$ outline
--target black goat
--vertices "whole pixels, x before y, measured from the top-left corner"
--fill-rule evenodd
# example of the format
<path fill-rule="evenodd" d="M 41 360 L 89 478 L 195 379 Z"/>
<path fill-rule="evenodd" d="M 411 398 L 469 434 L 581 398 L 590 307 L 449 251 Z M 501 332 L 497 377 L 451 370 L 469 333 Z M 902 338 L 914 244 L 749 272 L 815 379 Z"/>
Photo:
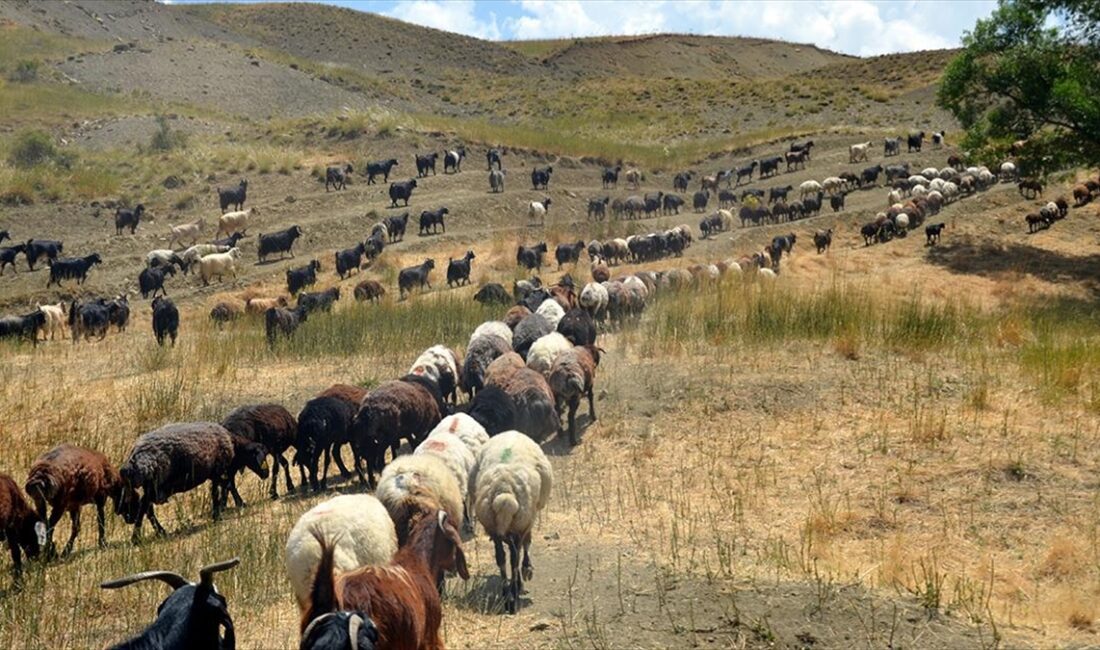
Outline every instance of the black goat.
<path fill-rule="evenodd" d="M 142 203 L 131 209 L 118 207 L 116 210 L 115 219 L 116 235 L 121 235 L 123 230 L 128 227 L 132 235 L 134 234 L 146 207 Z"/>
<path fill-rule="evenodd" d="M 388 177 L 393 167 L 400 165 L 396 159 L 391 158 L 387 160 L 370 162 L 367 166 L 368 184 L 375 184 L 375 176 L 382 175 L 384 182 L 388 182 Z"/>
<path fill-rule="evenodd" d="M 705 210 L 709 201 L 710 195 L 708 190 L 696 191 L 693 196 L 693 208 L 697 213 Z"/>
<path fill-rule="evenodd" d="M 438 153 L 434 152 L 424 155 L 416 154 L 415 158 L 418 178 L 427 176 L 429 170 L 434 176 L 436 173 L 436 162 L 438 157 Z"/>
<path fill-rule="evenodd" d="M 9 231 L 5 229 L 0 229 L 0 244 L 6 239 L 11 240 L 11 237 Z"/>
<path fill-rule="evenodd" d="M 8 316 L 0 317 L 0 338 L 25 336 L 29 337 L 33 345 L 37 345 L 37 332 L 46 325 L 46 315 L 39 308 L 24 316 Z M 9 540 L 10 544 L 15 543 Z"/>
<path fill-rule="evenodd" d="M 397 200 L 403 200 L 407 208 L 413 189 L 417 188 L 417 182 L 414 178 L 406 181 L 391 183 L 389 189 L 389 196 L 391 199 L 391 207 L 397 208 Z"/>
<path fill-rule="evenodd" d="M 50 277 L 47 284 L 47 288 L 66 279 L 76 279 L 78 284 L 83 284 L 90 269 L 103 261 L 97 253 L 93 253 L 82 258 L 65 258 L 54 261 L 50 264 Z"/>
<path fill-rule="evenodd" d="M 342 280 L 354 270 L 358 270 L 362 262 L 362 259 L 366 251 L 366 245 L 361 243 L 352 248 L 335 252 L 335 269 Z"/>
<path fill-rule="evenodd" d="M 578 240 L 576 243 L 566 244 L 565 243 L 557 245 L 555 252 L 555 257 L 559 271 L 563 264 L 572 263 L 576 264 L 579 260 L 581 252 L 585 250 L 585 242 Z"/>
<path fill-rule="evenodd" d="M 548 189 L 548 184 L 554 169 L 551 165 L 544 168 L 535 167 L 531 173 L 531 177 L 533 189 Z"/>
<path fill-rule="evenodd" d="M 775 156 L 760 161 L 759 177 L 762 178 L 777 174 L 779 165 L 783 160 L 783 156 Z"/>
<path fill-rule="evenodd" d="M 442 226 L 444 234 L 446 231 L 444 216 L 450 212 L 446 207 L 442 207 L 435 210 L 422 212 L 419 219 L 419 235 L 423 236 L 428 233 L 428 229 L 431 228 L 431 234 L 437 233 L 437 226 Z"/>
<path fill-rule="evenodd" d="M 175 573 L 166 571 L 149 571 L 102 583 L 101 588 L 116 589 L 146 580 L 154 579 L 163 581 L 174 590 L 158 607 L 156 620 L 139 635 L 126 642 L 115 645 L 111 649 L 159 648 L 165 650 L 183 650 L 193 648 L 208 648 L 212 650 L 229 650 L 235 647 L 235 631 L 225 597 L 218 592 L 213 582 L 213 574 L 231 569 L 239 563 L 239 558 L 204 566 L 200 571 L 200 583 L 192 583 Z"/>
<path fill-rule="evenodd" d="M 677 195 L 667 194 L 662 197 L 662 211 L 665 215 L 678 214 L 680 209 L 684 204 L 684 199 Z"/>
<path fill-rule="evenodd" d="M 351 164 L 347 164 L 345 167 L 331 166 L 327 167 L 326 172 L 326 193 L 331 187 L 336 190 L 346 189 L 347 175 L 353 174 L 353 168 Z"/>
<path fill-rule="evenodd" d="M 30 270 L 34 271 L 34 266 L 41 257 L 45 257 L 49 260 L 55 260 L 63 252 L 63 242 L 56 240 L 50 240 L 30 239 L 25 244 L 26 248 L 24 253 Z"/>
<path fill-rule="evenodd" d="M 693 175 L 689 170 L 688 172 L 680 172 L 675 175 L 673 181 L 673 187 L 674 191 L 687 192 L 689 183 Z"/>
<path fill-rule="evenodd" d="M 834 213 L 838 212 L 844 209 L 845 205 L 846 194 L 842 193 L 839 193 L 834 195 L 830 196 L 830 205 Z"/>
<path fill-rule="evenodd" d="M 907 152 L 912 152 L 915 150 L 920 153 L 925 136 L 925 132 L 921 131 L 919 132 L 909 134 L 907 138 Z"/>
<path fill-rule="evenodd" d="M 884 170 L 883 166 L 880 164 L 865 169 L 862 171 L 859 182 L 861 187 L 869 184 L 877 186 L 879 176 Z"/>
<path fill-rule="evenodd" d="M 221 212 L 225 213 L 230 206 L 234 206 L 234 210 L 242 210 L 245 203 L 248 183 L 247 180 L 242 179 L 237 188 L 224 189 L 218 188 L 216 190 L 218 194 Z"/>
<path fill-rule="evenodd" d="M 543 264 L 543 256 L 548 250 L 545 242 L 541 242 L 533 246 L 529 247 L 523 246 L 518 247 L 516 258 L 517 264 L 529 270 L 541 271 L 541 267 Z"/>
<path fill-rule="evenodd" d="M 900 137 L 898 138 L 884 138 L 884 157 L 887 157 L 900 154 Z"/>
<path fill-rule="evenodd" d="M 601 175 L 603 187 L 606 188 L 613 187 L 617 187 L 618 177 L 622 167 L 618 165 L 612 168 L 608 166 L 604 168 Z"/>
<path fill-rule="evenodd" d="M 399 293 L 402 298 L 416 287 L 426 287 L 430 290 L 429 273 L 435 268 L 434 260 L 430 259 L 426 259 L 422 264 L 415 266 L 402 269 L 399 273 L 398 277 Z"/>
<path fill-rule="evenodd" d="M 588 210 L 587 215 L 589 219 L 596 217 L 602 220 L 606 214 L 606 207 L 610 201 L 610 197 L 605 197 L 601 199 L 590 199 L 588 202 Z"/>
<path fill-rule="evenodd" d="M 318 311 L 331 312 L 334 303 L 339 300 L 340 295 L 340 291 L 339 287 L 333 287 L 321 292 L 303 292 L 298 297 L 297 306 L 302 309 L 307 313 L 312 313 Z"/>
<path fill-rule="evenodd" d="M 288 338 L 295 332 L 299 325 L 307 320 L 308 312 L 300 306 L 294 309 L 290 309 L 279 307 L 271 307 L 265 314 L 265 328 L 266 336 L 269 346 L 273 347 L 279 334 Z"/>
<path fill-rule="evenodd" d="M 230 248 L 236 247 L 238 242 L 246 236 L 239 232 L 235 232 L 227 237 L 214 240 L 211 243 L 218 246 L 224 246 Z M 182 269 L 182 259 L 181 261 L 181 271 Z"/>
<path fill-rule="evenodd" d="M 131 312 L 128 301 L 127 295 L 120 295 L 113 300 L 109 301 L 103 301 L 107 311 L 107 317 L 110 324 L 115 325 L 118 332 L 122 332 L 126 330 Z"/>
<path fill-rule="evenodd" d="M 753 161 L 749 164 L 739 168 L 736 171 L 736 185 L 740 185 L 743 178 L 747 177 L 750 183 L 752 180 L 752 176 L 759 164 L 758 161 Z"/>
<path fill-rule="evenodd" d="M 178 334 L 180 315 L 172 300 L 166 297 L 155 297 L 152 303 L 152 328 L 158 345 L 163 346 L 166 338 L 170 337 L 172 346 L 174 347 Z"/>
<path fill-rule="evenodd" d="M 261 233 L 258 237 L 258 259 L 263 262 L 269 254 L 279 253 L 281 259 L 284 253 L 289 253 L 291 258 L 295 257 L 292 251 L 293 243 L 304 233 L 300 226 L 294 225 L 284 230 L 275 233 L 265 234 Z"/>
<path fill-rule="evenodd" d="M 401 215 L 385 217 L 384 222 L 388 232 L 389 242 L 393 242 L 402 240 L 406 231 L 409 214 L 410 213 L 406 212 Z"/>
<path fill-rule="evenodd" d="M 15 259 L 18 254 L 26 252 L 27 248 L 26 244 L 20 244 L 13 246 L 0 248 L 0 276 L 2 276 L 4 270 L 7 265 L 11 265 L 17 274 L 17 269 L 15 263 Z"/>
<path fill-rule="evenodd" d="M 291 295 L 295 295 L 303 289 L 316 283 L 316 274 L 321 268 L 319 261 L 313 259 L 310 263 L 304 266 L 286 270 L 286 278 L 288 291 Z"/>
<path fill-rule="evenodd" d="M 449 286 L 455 285 L 470 284 L 471 261 L 476 257 L 472 250 L 468 250 L 464 257 L 457 260 L 449 259 L 447 271 L 447 282 Z"/>
<path fill-rule="evenodd" d="M 833 231 L 831 228 L 824 231 L 817 231 L 814 235 L 814 243 L 818 254 L 821 254 L 829 249 L 831 245 Z"/>
<path fill-rule="evenodd" d="M 926 226 L 925 230 L 927 242 L 927 245 L 931 246 L 939 242 L 942 231 L 945 227 L 945 223 L 939 223 Z"/>
<path fill-rule="evenodd" d="M 166 277 L 175 275 L 175 268 L 172 264 L 165 266 L 147 267 L 141 271 L 138 278 L 139 286 L 143 299 L 148 298 L 150 293 L 155 298 L 158 292 L 167 295 L 163 285 Z"/>
<path fill-rule="evenodd" d="M 495 163 L 497 170 L 502 170 L 502 160 L 503 152 L 497 149 L 489 149 L 486 154 L 488 171 L 492 171 Z"/>
<path fill-rule="evenodd" d="M 466 151 L 464 147 L 461 147 L 456 150 L 450 150 L 445 153 L 444 158 L 444 173 L 457 173 L 461 172 L 461 163 L 466 156 Z"/>
<path fill-rule="evenodd" d="M 789 193 L 793 188 L 792 184 L 784 187 L 773 187 L 768 190 L 768 203 L 773 203 L 778 200 L 786 200 Z"/>

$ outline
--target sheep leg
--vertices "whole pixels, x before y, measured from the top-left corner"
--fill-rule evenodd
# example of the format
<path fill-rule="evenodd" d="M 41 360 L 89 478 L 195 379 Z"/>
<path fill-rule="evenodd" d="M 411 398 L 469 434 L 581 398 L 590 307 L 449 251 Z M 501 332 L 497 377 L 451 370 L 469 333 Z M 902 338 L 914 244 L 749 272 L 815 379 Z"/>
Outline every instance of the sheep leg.
<path fill-rule="evenodd" d="M 341 447 L 343 443 L 336 443 L 332 445 L 332 455 L 334 461 L 341 473 L 341 477 L 344 479 L 350 478 L 351 473 L 345 465 L 342 459 Z M 327 462 L 327 453 L 326 455 L 326 464 Z M 327 475 L 327 466 L 325 474 Z"/>
<path fill-rule="evenodd" d="M 22 560 L 18 541 L 19 537 L 19 532 L 10 526 L 4 533 L 8 544 L 13 564 L 13 572 L 16 580 L 19 580 L 22 574 Z"/>
<path fill-rule="evenodd" d="M 529 531 L 522 541 L 523 556 L 521 573 L 524 580 L 531 580 L 533 577 L 533 565 L 532 565 L 529 553 L 529 549 L 531 542 L 531 536 Z"/>
<path fill-rule="evenodd" d="M 236 486 L 236 475 L 234 475 L 229 478 L 227 486 L 223 486 L 223 495 L 222 493 L 223 508 L 227 499 L 225 493 L 226 489 L 233 498 L 236 508 L 243 508 L 245 504 Z"/>
<path fill-rule="evenodd" d="M 327 489 L 327 477 L 330 465 L 332 451 L 327 445 L 324 450 L 324 461 L 322 469 L 322 474 L 319 485 L 321 489 Z M 339 456 L 336 452 L 337 462 L 338 465 L 342 464 L 339 460 Z M 316 492 L 316 482 L 314 488 Z"/>
<path fill-rule="evenodd" d="M 373 474 L 370 473 L 368 464 L 368 474 L 370 474 L 370 482 L 364 475 L 362 471 L 362 460 L 357 445 L 354 444 L 350 445 L 353 456 L 353 463 L 357 477 L 361 485 L 367 485 L 374 486 Z"/>
<path fill-rule="evenodd" d="M 514 536 L 509 536 L 508 542 L 509 554 L 509 559 L 511 574 L 511 585 L 509 601 L 508 605 L 509 609 L 509 613 L 517 613 L 519 597 L 523 590 L 523 579 L 520 567 L 519 546 Z"/>
<path fill-rule="evenodd" d="M 95 503 L 97 511 L 97 525 L 98 543 L 99 547 L 103 548 L 107 546 L 105 530 L 105 497 L 101 497 L 96 499 Z"/>
<path fill-rule="evenodd" d="M 62 508 L 54 507 L 47 522 L 47 530 L 46 557 L 54 557 L 55 551 L 53 540 L 53 534 L 56 527 L 65 512 Z"/>
<path fill-rule="evenodd" d="M 568 427 L 570 440 L 570 444 L 574 446 L 578 444 L 578 440 L 576 431 L 575 416 L 580 400 L 574 397 L 569 400 L 568 423 Z"/>
<path fill-rule="evenodd" d="M 69 511 L 71 523 L 71 533 L 66 545 L 61 554 L 63 556 L 68 556 L 71 552 L 80 530 L 80 506 L 78 505 Z"/>
<path fill-rule="evenodd" d="M 211 481 L 210 489 L 212 506 L 212 519 L 217 520 L 220 515 L 220 504 L 223 508 L 224 506 L 218 502 L 227 496 L 223 493 L 219 494 L 219 488 L 216 481 Z"/>
<path fill-rule="evenodd" d="M 273 464 L 272 479 L 270 490 L 270 495 L 272 499 L 278 499 L 277 484 L 279 466 L 281 465 L 283 469 L 288 493 L 293 490 L 293 484 L 291 480 L 289 469 L 289 465 L 284 457 L 280 454 L 272 454 L 274 460 Z"/>
<path fill-rule="evenodd" d="M 494 538 L 493 541 L 494 545 L 495 559 L 497 565 L 500 572 L 503 587 L 502 591 L 502 595 L 505 599 L 509 599 L 510 589 L 510 584 L 505 565 L 506 559 L 504 546 L 502 540 Z"/>

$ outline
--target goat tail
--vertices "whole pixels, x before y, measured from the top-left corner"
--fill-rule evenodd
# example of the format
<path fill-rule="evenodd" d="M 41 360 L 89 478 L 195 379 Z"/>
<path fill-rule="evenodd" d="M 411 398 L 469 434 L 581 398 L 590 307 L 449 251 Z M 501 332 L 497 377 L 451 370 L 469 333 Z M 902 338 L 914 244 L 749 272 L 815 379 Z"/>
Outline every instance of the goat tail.
<path fill-rule="evenodd" d="M 311 622 L 320 616 L 338 610 L 334 573 L 334 558 L 335 548 L 338 540 L 327 541 L 319 526 L 310 527 L 310 533 L 320 546 L 321 553 L 311 586 L 308 606 L 304 610 L 300 625 L 300 632 L 304 632 Z"/>

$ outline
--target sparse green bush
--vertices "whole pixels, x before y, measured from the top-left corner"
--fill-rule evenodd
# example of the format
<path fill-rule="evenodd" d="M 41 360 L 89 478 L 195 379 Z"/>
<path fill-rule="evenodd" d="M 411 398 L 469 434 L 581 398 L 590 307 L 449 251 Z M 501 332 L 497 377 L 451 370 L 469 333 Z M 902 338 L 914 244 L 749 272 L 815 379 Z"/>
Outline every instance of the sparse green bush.
<path fill-rule="evenodd" d="M 46 132 L 36 130 L 22 132 L 16 139 L 9 152 L 8 161 L 12 166 L 22 169 L 28 169 L 49 162 L 57 157 L 57 150 L 52 139 Z"/>
<path fill-rule="evenodd" d="M 35 81 L 38 77 L 39 62 L 35 60 L 21 60 L 16 64 L 15 68 L 11 73 L 9 77 L 11 81 L 22 83 L 27 83 Z"/>
<path fill-rule="evenodd" d="M 155 152 L 166 152 L 174 149 L 186 147 L 187 142 L 187 134 L 178 130 L 173 130 L 169 124 L 167 117 L 162 114 L 156 117 L 157 129 L 153 135 L 149 144 L 149 150 Z"/>

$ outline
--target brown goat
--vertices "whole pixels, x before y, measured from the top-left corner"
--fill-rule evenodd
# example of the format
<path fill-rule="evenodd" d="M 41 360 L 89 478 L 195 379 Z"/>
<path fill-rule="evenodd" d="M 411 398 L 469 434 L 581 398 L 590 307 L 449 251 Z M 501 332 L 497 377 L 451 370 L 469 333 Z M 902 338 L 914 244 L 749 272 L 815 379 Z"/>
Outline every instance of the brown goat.
<path fill-rule="evenodd" d="M 13 561 L 13 574 L 18 578 L 22 573 L 22 563 L 21 550 L 30 558 L 37 557 L 41 546 L 45 543 L 46 531 L 45 524 L 41 522 L 27 502 L 15 481 L 7 474 L 0 474 L 0 537 L 7 541 Z"/>
<path fill-rule="evenodd" d="M 69 555 L 80 530 L 80 511 L 82 506 L 95 503 L 97 514 L 98 543 L 100 547 L 106 547 L 105 528 L 105 505 L 108 498 L 117 506 L 121 494 L 122 484 L 118 471 L 103 453 L 69 444 L 62 444 L 39 456 L 30 469 L 25 487 L 27 493 L 33 501 L 40 519 L 47 521 L 47 552 L 53 554 L 53 532 L 61 517 L 68 511 L 71 521 L 71 533 L 62 555 Z M 47 520 L 47 505 L 52 509 Z"/>
<path fill-rule="evenodd" d="M 333 575 L 333 543 L 323 539 L 319 532 L 313 532 L 323 550 L 308 603 L 299 628 L 303 631 L 316 619 L 331 612 L 358 611 L 367 613 L 379 632 L 376 647 L 392 650 L 440 650 L 444 647 L 440 632 L 442 613 L 438 585 L 447 571 L 456 571 L 465 580 L 469 575 L 457 528 L 444 511 L 420 518 L 415 525 L 408 544 L 400 548 L 388 566 L 366 566 L 338 576 Z"/>
<path fill-rule="evenodd" d="M 293 415 L 280 405 L 272 403 L 240 406 L 229 413 L 222 422 L 223 426 L 232 433 L 263 446 L 272 457 L 274 463 L 269 493 L 272 499 L 278 498 L 277 483 L 280 464 L 283 469 L 288 493 L 294 490 L 294 485 L 290 474 L 289 463 L 283 455 L 295 442 L 297 433 L 297 423 Z M 300 469 L 303 473 L 301 478 L 304 482 L 304 470 Z"/>

